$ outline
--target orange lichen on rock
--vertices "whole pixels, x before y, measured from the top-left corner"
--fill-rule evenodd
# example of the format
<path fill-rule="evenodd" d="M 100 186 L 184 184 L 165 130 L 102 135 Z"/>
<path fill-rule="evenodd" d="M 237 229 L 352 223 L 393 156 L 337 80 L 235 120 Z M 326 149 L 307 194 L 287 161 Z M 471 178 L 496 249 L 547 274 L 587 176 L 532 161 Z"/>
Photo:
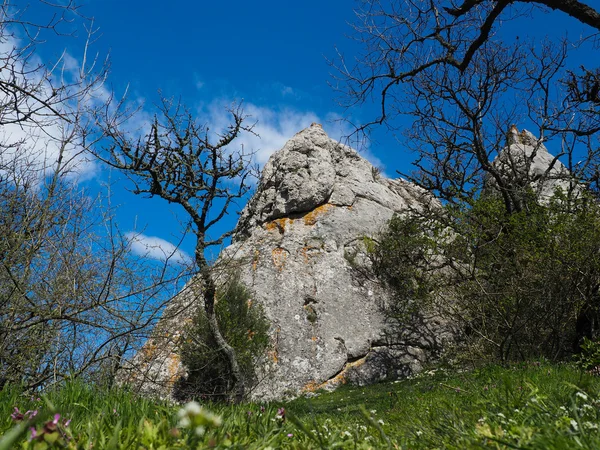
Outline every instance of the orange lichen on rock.
<path fill-rule="evenodd" d="M 274 231 L 276 230 L 282 234 L 285 233 L 287 227 L 293 223 L 294 219 L 283 217 L 285 218 L 281 218 L 273 220 L 264 224 L 264 228 L 268 231 Z"/>
<path fill-rule="evenodd" d="M 333 378 L 325 382 L 318 386 L 318 389 L 324 389 L 328 387 L 338 386 L 347 383 L 345 368 L 344 371 L 343 371 Z"/>
<path fill-rule="evenodd" d="M 344 367 L 340 373 L 334 377 L 320 384 L 316 389 L 324 389 L 333 388 L 343 384 L 347 384 L 347 374 L 349 370 L 359 367 L 365 363 L 367 359 L 367 356 L 357 360 L 357 361 L 346 363 Z"/>
<path fill-rule="evenodd" d="M 284 268 L 286 263 L 289 252 L 285 249 L 281 247 L 277 247 L 272 250 L 272 258 L 274 266 L 281 272 Z"/>
<path fill-rule="evenodd" d="M 312 250 L 316 250 L 315 249 L 314 247 L 309 247 L 305 246 L 300 249 L 300 252 L 302 255 L 305 263 L 308 264 L 309 261 L 311 256 Z"/>
<path fill-rule="evenodd" d="M 253 261 L 252 262 L 252 267 L 253 271 L 255 271 L 257 270 L 260 253 L 258 250 L 255 250 L 254 253 Z"/>
<path fill-rule="evenodd" d="M 177 380 L 179 376 L 180 372 L 180 364 L 181 360 L 179 354 L 175 353 L 171 353 L 168 358 L 168 370 L 169 378 L 168 382 L 173 385 Z"/>
<path fill-rule="evenodd" d="M 315 381 L 313 380 L 306 384 L 301 390 L 303 392 L 314 392 L 319 389 L 320 385 Z"/>
<path fill-rule="evenodd" d="M 310 226 L 314 225 L 317 221 L 318 217 L 322 215 L 336 206 L 332 204 L 326 203 L 316 208 L 307 214 L 303 217 L 305 225 Z"/>
<path fill-rule="evenodd" d="M 277 349 L 274 349 L 270 351 L 269 350 L 268 355 L 270 358 L 274 363 L 278 363 L 278 353 Z"/>

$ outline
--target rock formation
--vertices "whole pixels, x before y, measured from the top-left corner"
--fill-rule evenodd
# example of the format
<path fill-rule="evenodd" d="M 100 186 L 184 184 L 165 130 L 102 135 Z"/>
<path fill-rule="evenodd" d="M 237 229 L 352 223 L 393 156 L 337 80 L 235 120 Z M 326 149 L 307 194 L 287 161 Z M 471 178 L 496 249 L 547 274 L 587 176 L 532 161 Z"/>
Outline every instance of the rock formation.
<path fill-rule="evenodd" d="M 423 349 L 390 339 L 386 334 L 386 323 L 381 308 L 388 298 L 377 282 L 360 276 L 360 254 L 365 236 L 373 236 L 382 231 L 393 214 L 438 203 L 424 191 L 403 179 L 386 179 L 354 150 L 329 138 L 320 125 L 313 125 L 297 134 L 272 156 L 266 165 L 255 194 L 242 212 L 231 244 L 220 256 L 221 263 L 239 271 L 241 280 L 254 295 L 254 300 L 262 304 L 271 323 L 272 347 L 260 369 L 261 381 L 251 394 L 253 398 L 267 400 L 297 395 L 320 388 L 334 387 L 342 382 L 367 383 L 390 377 L 402 376 L 419 370 L 425 357 Z M 137 366 L 135 378 L 145 390 L 166 394 L 181 370 L 175 346 L 185 320 L 172 312 L 188 309 L 193 296 L 188 291 L 194 287 L 192 282 L 187 290 L 174 299 L 153 337 L 133 361 Z M 422 336 L 423 343 L 432 336 Z"/>
<path fill-rule="evenodd" d="M 492 164 L 513 189 L 522 189 L 526 186 L 530 188 L 540 202 L 547 203 L 554 195 L 558 187 L 564 194 L 578 192 L 581 188 L 573 179 L 568 169 L 555 156 L 548 152 L 542 140 L 538 139 L 530 132 L 524 129 L 520 133 L 514 125 L 510 128 L 507 137 L 507 146 L 501 151 Z M 486 181 L 486 189 L 497 189 L 495 181 L 490 176 Z"/>

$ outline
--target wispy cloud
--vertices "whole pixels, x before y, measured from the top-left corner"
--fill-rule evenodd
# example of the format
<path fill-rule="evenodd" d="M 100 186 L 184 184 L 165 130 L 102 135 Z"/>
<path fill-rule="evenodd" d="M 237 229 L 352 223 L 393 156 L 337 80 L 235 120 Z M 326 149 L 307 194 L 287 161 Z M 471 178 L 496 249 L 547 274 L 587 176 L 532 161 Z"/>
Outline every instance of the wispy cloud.
<path fill-rule="evenodd" d="M 267 107 L 245 102 L 243 108 L 245 114 L 249 116 L 246 123 L 256 123 L 253 131 L 257 134 L 243 133 L 232 145 L 243 146 L 245 150 L 254 152 L 255 162 L 262 167 L 273 153 L 282 148 L 288 140 L 301 130 L 308 127 L 313 123 L 320 123 L 331 138 L 339 141 L 345 144 L 353 146 L 352 137 L 353 127 L 340 116 L 334 113 L 329 113 L 324 116 L 320 116 L 313 111 L 304 111 L 288 106 Z M 230 122 L 231 118 L 227 111 L 227 107 L 231 105 L 231 101 L 221 99 L 213 101 L 207 106 L 203 105 L 200 109 L 199 116 L 214 130 L 225 129 Z M 374 155 L 364 143 L 360 143 L 360 154 L 381 170 L 385 169 L 381 160 Z"/>
<path fill-rule="evenodd" d="M 84 75 L 92 75 L 75 58 L 65 52 L 58 60 L 51 63 L 44 61 L 35 53 L 24 59 L 20 54 L 19 47 L 24 44 L 13 36 L 9 36 L 0 45 L 0 60 L 8 69 L 0 73 L 0 77 L 23 88 L 23 94 L 6 92 L 0 94 L 3 124 L 0 133 L 1 150 L 0 155 L 0 164 L 12 172 L 21 171 L 42 177 L 54 171 L 59 160 L 70 178 L 85 179 L 92 178 L 98 169 L 96 163 L 84 155 L 81 143 L 81 138 L 77 131 L 85 122 L 84 111 L 87 107 L 107 100 L 110 95 L 101 80 L 95 85 L 87 87 Z M 48 103 L 53 103 L 51 108 L 38 99 L 48 99 Z M 82 121 L 74 124 L 74 119 Z"/>
<path fill-rule="evenodd" d="M 161 238 L 154 236 L 149 236 L 139 233 L 129 232 L 124 235 L 129 242 L 130 249 L 134 254 L 163 262 L 167 261 L 179 264 L 188 265 L 192 263 L 192 257 L 180 249 L 175 245 Z"/>

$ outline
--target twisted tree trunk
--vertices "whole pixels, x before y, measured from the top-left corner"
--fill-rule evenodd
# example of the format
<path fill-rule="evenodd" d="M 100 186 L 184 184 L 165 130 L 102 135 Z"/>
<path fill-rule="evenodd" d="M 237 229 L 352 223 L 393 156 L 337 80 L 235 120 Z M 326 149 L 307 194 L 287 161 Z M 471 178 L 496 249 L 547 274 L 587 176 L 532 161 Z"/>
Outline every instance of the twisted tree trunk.
<path fill-rule="evenodd" d="M 211 336 L 217 344 L 217 350 L 225 356 L 228 362 L 234 379 L 234 383 L 230 398 L 234 403 L 239 403 L 244 400 L 245 392 L 245 381 L 237 360 L 235 349 L 227 343 L 221 332 L 216 315 L 215 309 L 216 287 L 209 267 L 204 260 L 200 273 L 202 282 L 203 292 L 202 296 Z"/>

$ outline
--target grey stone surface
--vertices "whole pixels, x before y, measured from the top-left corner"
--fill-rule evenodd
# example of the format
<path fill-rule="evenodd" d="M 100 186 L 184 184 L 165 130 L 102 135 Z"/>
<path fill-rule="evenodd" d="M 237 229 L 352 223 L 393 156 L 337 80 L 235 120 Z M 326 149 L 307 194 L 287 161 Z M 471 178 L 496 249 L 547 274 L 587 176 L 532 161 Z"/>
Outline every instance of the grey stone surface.
<path fill-rule="evenodd" d="M 513 186 L 522 186 L 527 185 L 532 188 L 540 202 L 547 203 L 554 195 L 557 189 L 561 189 L 564 194 L 581 192 L 581 188 L 573 179 L 569 171 L 557 157 L 549 152 L 541 140 L 525 129 L 520 132 L 513 125 L 507 135 L 507 145 L 492 163 Z M 493 179 L 489 178 L 486 184 L 487 189 L 496 189 L 496 184 Z"/>
<path fill-rule="evenodd" d="M 423 190 L 402 179 L 386 179 L 354 150 L 329 138 L 320 125 L 313 125 L 297 134 L 267 162 L 255 194 L 242 213 L 232 243 L 220 256 L 220 265 L 239 272 L 242 281 L 254 295 L 254 301 L 262 304 L 271 324 L 272 347 L 260 367 L 260 382 L 251 395 L 255 399 L 268 400 L 300 395 L 321 388 L 332 388 L 347 381 L 364 384 L 386 378 L 405 375 L 419 370 L 426 355 L 422 351 L 392 340 L 385 335 L 386 323 L 380 307 L 388 300 L 386 294 L 374 280 L 361 276 L 360 265 L 365 262 L 359 258 L 364 236 L 377 236 L 394 214 L 438 202 Z M 177 358 L 171 354 L 177 348 L 167 340 L 160 358 L 170 362 L 171 371 L 154 378 L 156 386 L 168 386 L 161 377 L 172 377 L 184 369 L 176 365 Z M 171 320 L 164 328 L 174 337 L 181 329 L 180 322 Z M 149 366 L 163 367 L 159 362 L 151 361 Z"/>

